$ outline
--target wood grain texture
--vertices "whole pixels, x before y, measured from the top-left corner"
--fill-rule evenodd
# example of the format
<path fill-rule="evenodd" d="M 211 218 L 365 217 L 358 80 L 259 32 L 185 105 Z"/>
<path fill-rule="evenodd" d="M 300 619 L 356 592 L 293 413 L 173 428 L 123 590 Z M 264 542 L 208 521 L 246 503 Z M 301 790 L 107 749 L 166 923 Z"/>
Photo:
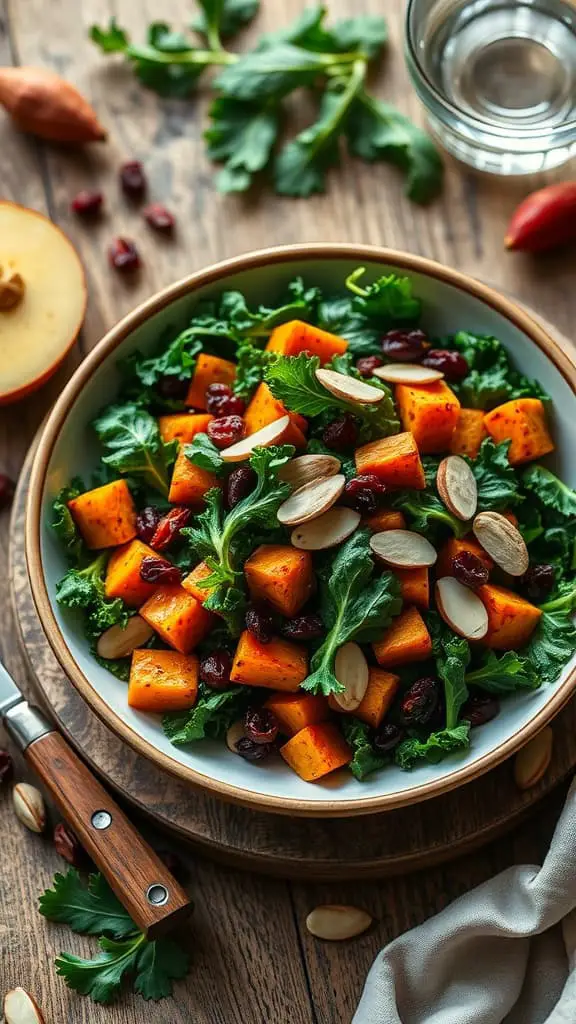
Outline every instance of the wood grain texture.
<path fill-rule="evenodd" d="M 79 355 L 92 347 L 105 330 L 136 303 L 177 278 L 216 259 L 274 243 L 328 240 L 357 240 L 408 249 L 443 261 L 491 281 L 532 304 L 562 329 L 570 333 L 576 308 L 573 282 L 575 255 L 563 254 L 543 260 L 503 254 L 502 243 L 506 222 L 519 197 L 551 177 L 503 182 L 477 176 L 449 160 L 445 194 L 430 210 L 420 210 L 403 199 L 398 174 L 391 168 L 350 163 L 331 179 L 329 194 L 301 202 L 269 196 L 223 197 L 214 193 L 212 169 L 204 156 L 201 134 L 207 95 L 187 103 L 163 101 L 141 89 L 119 61 L 103 59 L 85 38 L 90 22 L 104 23 L 112 12 L 142 41 L 147 21 L 163 18 L 183 27 L 190 19 L 190 0 L 0 0 L 0 63 L 30 63 L 54 68 L 85 91 L 110 131 L 110 143 L 78 153 L 38 144 L 17 134 L 0 112 L 0 195 L 51 214 L 77 245 L 87 267 L 90 301 L 85 328 L 74 356 L 50 385 L 13 409 L 0 409 L 0 469 L 16 475 L 38 425 Z M 196 858 L 191 881 L 197 911 L 183 935 L 193 953 L 192 974 L 176 986 L 175 1001 L 154 1005 L 128 995 L 114 1008 L 97 1007 L 67 991 L 50 963 L 61 948 L 86 956 L 96 945 L 40 918 L 35 908 L 37 896 L 63 864 L 49 843 L 25 832 L 12 817 L 8 792 L 0 793 L 0 819 L 4 824 L 0 878 L 0 990 L 19 984 L 35 993 L 49 1021 L 71 1024 L 136 1024 L 145 1017 L 153 1024 L 318 1024 L 348 1024 L 373 956 L 384 942 L 434 913 L 470 887 L 511 862 L 539 861 L 563 794 L 546 801 L 546 811 L 510 840 L 445 868 L 374 885 L 364 882 L 359 866 L 357 881 L 327 885 L 291 884 L 235 872 Z M 169 202 L 179 219 L 175 243 L 159 242 L 120 198 L 116 177 L 118 161 L 135 156 L 145 159 L 153 198 Z M 379 919 L 369 934 L 350 944 L 331 946 L 309 939 L 302 924 L 308 909 L 329 900 L 363 904 Z M 401 49 L 403 3 L 356 0 L 353 11 L 385 12 L 391 26 L 391 49 L 376 90 L 407 113 L 421 118 L 416 97 L 408 85 Z M 104 253 L 109 240 L 120 232 L 138 240 L 146 263 L 139 281 L 131 288 L 109 270 Z M 89 229 L 71 216 L 68 204 L 76 189 L 93 185 L 106 191 L 107 212 L 101 223 Z M 0 602 L 0 652 L 14 675 L 23 680 L 26 672 L 8 599 Z M 112 778 L 126 768 L 134 792 L 147 792 L 145 765 L 119 747 L 107 756 L 106 774 Z M 302 0 L 266 0 L 258 29 L 274 28 L 301 10 Z M 3 512 L 0 522 L 0 572 L 5 580 L 8 569 L 8 516 Z M 181 804 L 192 817 L 197 814 L 193 796 L 181 787 L 172 791 L 172 818 Z M 244 842 L 246 813 L 237 807 L 225 832 Z M 404 822 L 418 843 L 425 827 L 422 807 Z M 263 836 L 261 847 L 273 855 L 273 840 L 262 821 L 253 822 L 253 831 Z M 210 833 L 222 842 L 218 804 L 209 808 Z M 331 0 L 334 15 L 351 14 L 350 0 Z M 78 735 L 83 743 L 90 739 L 95 721 L 87 717 Z M 358 825 L 349 842 L 361 855 L 363 836 Z M 162 780 L 158 781 L 157 806 L 170 806 Z"/>

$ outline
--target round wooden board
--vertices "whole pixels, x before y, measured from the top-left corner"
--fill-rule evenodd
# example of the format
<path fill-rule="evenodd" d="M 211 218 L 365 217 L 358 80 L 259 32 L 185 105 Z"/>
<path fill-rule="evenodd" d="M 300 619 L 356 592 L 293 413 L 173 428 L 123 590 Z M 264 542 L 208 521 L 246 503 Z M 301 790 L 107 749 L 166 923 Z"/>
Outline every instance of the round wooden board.
<path fill-rule="evenodd" d="M 59 667 L 39 623 L 29 586 L 24 549 L 24 509 L 31 456 L 29 452 L 15 495 L 10 534 L 11 593 L 24 651 L 34 687 L 34 695 L 41 700 L 61 730 L 103 780 L 140 813 L 210 857 L 246 869 L 282 877 L 322 881 L 342 879 L 386 877 L 453 859 L 503 834 L 532 810 L 576 767 L 576 702 L 570 701 L 553 723 L 555 742 L 551 767 L 537 787 L 521 793 L 514 784 L 511 761 L 462 788 L 412 807 L 360 818 L 328 819 L 295 818 L 256 812 L 205 795 L 155 767 L 119 740 L 87 706 Z M 560 338 L 562 345 L 570 347 L 568 340 Z"/>

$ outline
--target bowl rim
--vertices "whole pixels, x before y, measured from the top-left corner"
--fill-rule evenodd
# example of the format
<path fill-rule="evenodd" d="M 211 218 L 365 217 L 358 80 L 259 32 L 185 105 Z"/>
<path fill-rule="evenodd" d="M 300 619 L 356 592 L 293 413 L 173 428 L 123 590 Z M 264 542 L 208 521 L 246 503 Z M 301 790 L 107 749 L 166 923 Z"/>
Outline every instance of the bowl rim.
<path fill-rule="evenodd" d="M 547 702 L 532 719 L 492 750 L 477 760 L 431 782 L 403 791 L 339 801 L 328 799 L 317 801 L 258 793 L 213 778 L 172 758 L 145 739 L 112 710 L 82 671 L 72 655 L 53 612 L 46 584 L 41 553 L 41 511 L 49 461 L 61 429 L 72 406 L 94 372 L 136 328 L 177 300 L 199 288 L 217 284 L 233 274 L 286 262 L 351 260 L 381 263 L 409 273 L 419 273 L 455 287 L 489 306 L 530 338 L 560 372 L 576 396 L 576 365 L 539 323 L 513 301 L 466 274 L 419 255 L 372 245 L 348 243 L 312 243 L 271 247 L 232 257 L 189 275 L 152 296 L 123 318 L 97 343 L 73 374 L 55 404 L 41 431 L 32 465 L 26 508 L 25 544 L 27 565 L 33 598 L 44 632 L 61 667 L 89 706 L 118 737 L 160 768 L 190 784 L 211 794 L 254 810 L 313 817 L 344 817 L 384 811 L 414 804 L 444 793 L 472 781 L 513 754 L 552 720 L 572 695 L 576 681 L 576 667 L 554 691 Z"/>

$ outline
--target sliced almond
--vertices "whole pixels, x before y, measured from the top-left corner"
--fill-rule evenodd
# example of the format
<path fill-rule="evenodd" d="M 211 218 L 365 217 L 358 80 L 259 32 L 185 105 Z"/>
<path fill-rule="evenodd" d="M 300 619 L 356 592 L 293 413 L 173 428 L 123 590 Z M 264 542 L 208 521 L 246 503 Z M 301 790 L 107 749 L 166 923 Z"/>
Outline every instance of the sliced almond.
<path fill-rule="evenodd" d="M 480 597 L 453 577 L 443 577 L 436 582 L 435 593 L 438 610 L 445 622 L 451 627 L 453 631 L 469 640 L 478 640 L 483 638 L 488 630 L 488 616 L 487 611 Z"/>
<path fill-rule="evenodd" d="M 548 768 L 551 760 L 553 744 L 553 733 L 551 727 L 546 727 L 531 740 L 526 746 L 522 748 L 516 756 L 514 764 L 514 776 L 517 786 L 522 790 L 526 790 L 534 786 L 541 780 Z"/>
<path fill-rule="evenodd" d="M 256 447 L 267 447 L 279 441 L 290 424 L 289 416 L 287 415 L 276 420 L 219 453 L 225 462 L 240 462 L 249 458 Z"/>
<path fill-rule="evenodd" d="M 317 518 L 334 505 L 340 496 L 344 488 L 346 480 L 345 476 L 341 474 L 336 475 L 307 484 L 296 491 L 279 507 L 277 515 L 279 522 L 286 526 L 295 526 Z"/>
<path fill-rule="evenodd" d="M 333 456 L 327 455 L 303 455 L 292 459 L 279 471 L 278 476 L 281 481 L 290 483 L 294 488 L 299 488 L 311 482 L 335 475 L 339 472 L 341 465 L 340 460 Z"/>
<path fill-rule="evenodd" d="M 8 992 L 7 992 L 4 998 L 4 1012 L 5 1024 L 44 1024 L 45 1019 L 38 1005 L 32 996 L 27 993 L 24 989 L 18 987 Z"/>
<path fill-rule="evenodd" d="M 370 540 L 370 546 L 375 555 L 387 565 L 400 568 L 415 568 L 428 567 L 436 563 L 437 557 L 437 552 L 429 541 L 420 534 L 402 529 L 394 529 L 373 534 Z"/>
<path fill-rule="evenodd" d="M 245 731 L 244 720 L 237 720 L 229 727 L 226 733 L 226 744 L 229 750 L 234 753 L 237 754 L 236 743 L 246 735 Z"/>
<path fill-rule="evenodd" d="M 440 497 L 451 513 L 461 520 L 466 521 L 474 517 L 477 509 L 478 497 L 477 482 L 472 470 L 463 458 L 457 455 L 452 455 L 442 460 L 438 468 L 437 477 L 437 486 Z"/>
<path fill-rule="evenodd" d="M 335 658 L 335 666 L 334 673 L 337 679 L 346 689 L 342 692 L 333 693 L 336 702 L 345 712 L 351 712 L 357 709 L 364 697 L 368 686 L 369 676 L 369 668 L 365 657 L 359 645 L 351 642 L 342 646 L 338 651 Z"/>
<path fill-rule="evenodd" d="M 353 938 L 363 933 L 371 926 L 373 918 L 365 911 L 352 906 L 340 905 L 320 905 L 309 913 L 306 919 L 306 927 L 311 934 L 318 938 L 330 941 L 341 941 Z"/>
<path fill-rule="evenodd" d="M 444 373 L 418 364 L 402 363 L 391 363 L 381 367 L 377 367 L 373 372 L 373 375 L 387 382 L 397 384 L 426 384 L 433 383 L 444 378 Z"/>
<path fill-rule="evenodd" d="M 99 638 L 96 649 L 99 656 L 106 660 L 121 658 L 131 655 L 134 650 L 146 644 L 155 631 L 138 615 L 134 615 L 129 619 L 125 628 L 115 625 L 106 630 Z"/>
<path fill-rule="evenodd" d="M 337 398 L 362 404 L 374 404 L 380 402 L 384 397 L 384 391 L 348 375 L 339 373 L 335 371 L 320 368 L 315 371 L 316 378 L 322 386 Z"/>
<path fill-rule="evenodd" d="M 480 544 L 497 565 L 510 575 L 515 576 L 523 576 L 529 568 L 529 556 L 525 541 L 517 528 L 502 515 L 495 512 L 482 512 L 477 515 L 473 524 L 473 532 Z"/>
<path fill-rule="evenodd" d="M 333 507 L 316 519 L 295 528 L 291 535 L 291 542 L 294 547 L 303 550 L 315 551 L 328 549 L 344 542 L 356 529 L 360 523 L 361 517 L 359 513 L 351 509 L 343 507 Z"/>

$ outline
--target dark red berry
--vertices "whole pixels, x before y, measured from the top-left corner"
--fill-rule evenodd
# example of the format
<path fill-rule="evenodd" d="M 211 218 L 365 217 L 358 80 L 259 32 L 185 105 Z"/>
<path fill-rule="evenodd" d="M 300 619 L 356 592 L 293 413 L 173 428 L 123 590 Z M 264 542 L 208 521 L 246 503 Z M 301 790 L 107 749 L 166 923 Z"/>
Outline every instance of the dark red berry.
<path fill-rule="evenodd" d="M 103 197 L 102 193 L 97 191 L 81 190 L 75 197 L 71 204 L 71 210 L 80 216 L 92 217 L 100 212 L 103 202 Z"/>
<path fill-rule="evenodd" d="M 477 727 L 483 725 L 497 716 L 500 710 L 500 704 L 497 698 L 489 694 L 481 693 L 476 693 L 470 695 L 462 709 L 461 713 L 461 717 L 470 722 L 471 727 Z"/>
<path fill-rule="evenodd" d="M 226 448 L 238 442 L 244 437 L 245 431 L 245 425 L 243 419 L 237 415 L 232 415 L 212 420 L 207 427 L 207 434 L 216 446 L 221 449 Z"/>
<path fill-rule="evenodd" d="M 258 607 L 250 605 L 246 613 L 245 621 L 246 627 L 255 637 L 260 643 L 265 644 L 269 643 L 272 639 L 274 634 L 274 619 L 272 613 L 267 609 L 262 606 Z"/>
<path fill-rule="evenodd" d="M 553 566 L 548 564 L 539 564 L 531 567 L 521 579 L 521 583 L 527 597 L 533 602 L 540 603 L 548 596 L 555 586 L 556 576 L 555 570 Z"/>
<path fill-rule="evenodd" d="M 358 427 L 355 418 L 349 414 L 345 415 L 329 424 L 324 430 L 322 436 L 323 443 L 330 449 L 336 451 L 340 451 L 355 447 L 358 439 Z"/>
<path fill-rule="evenodd" d="M 167 375 L 162 377 L 158 383 L 157 388 L 158 393 L 161 397 L 169 400 L 184 401 L 187 395 L 190 385 L 190 380 L 184 379 L 171 375 Z"/>
<path fill-rule="evenodd" d="M 426 354 L 422 361 L 423 365 L 443 373 L 446 379 L 450 381 L 460 381 L 468 375 L 469 371 L 469 367 L 465 358 L 458 352 L 451 350 L 446 350 L 430 349 Z"/>
<path fill-rule="evenodd" d="M 141 265 L 140 257 L 138 251 L 134 242 L 125 238 L 116 238 L 111 244 L 109 248 L 109 260 L 112 266 L 117 270 L 123 272 L 133 272 L 139 269 Z"/>
<path fill-rule="evenodd" d="M 175 225 L 175 219 L 173 214 L 161 203 L 152 203 L 145 207 L 143 211 L 143 215 L 149 225 L 155 230 L 165 233 L 171 233 Z"/>
<path fill-rule="evenodd" d="M 0 473 L 0 510 L 9 507 L 13 499 L 15 491 L 15 485 L 11 478 L 4 473 Z"/>
<path fill-rule="evenodd" d="M 180 583 L 182 578 L 182 573 L 180 569 L 167 560 L 160 557 L 146 556 L 142 560 L 140 567 L 140 577 L 144 582 L 152 584 L 172 585 L 176 585 Z"/>
<path fill-rule="evenodd" d="M 404 737 L 404 732 L 398 725 L 391 723 L 385 723 L 375 734 L 372 741 L 372 746 L 377 753 L 387 753 L 393 750 L 401 741 Z"/>
<path fill-rule="evenodd" d="M 171 509 L 168 513 L 161 518 L 149 544 L 155 551 L 162 551 L 169 547 L 179 536 L 181 531 L 187 524 L 191 515 L 191 510 L 186 507 L 176 507 Z"/>
<path fill-rule="evenodd" d="M 122 190 L 129 198 L 135 200 L 143 197 L 147 189 L 147 182 L 144 170 L 140 161 L 134 160 L 123 163 L 120 169 L 120 182 Z"/>
<path fill-rule="evenodd" d="M 214 383 L 207 388 L 206 393 L 206 406 L 207 412 L 218 418 L 228 417 L 233 415 L 242 416 L 246 407 L 244 400 L 238 396 L 235 396 L 229 386 L 225 384 Z"/>
<path fill-rule="evenodd" d="M 346 502 L 348 506 L 365 515 L 373 514 L 377 509 L 387 489 L 385 484 L 374 474 L 362 474 L 353 478 L 346 484 L 344 492 Z"/>
<path fill-rule="evenodd" d="M 54 846 L 57 852 L 72 866 L 78 869 L 86 865 L 88 858 L 76 835 L 66 823 L 60 822 L 55 827 L 53 835 Z"/>
<path fill-rule="evenodd" d="M 488 582 L 490 574 L 487 567 L 477 555 L 470 551 L 465 550 L 454 556 L 452 560 L 452 570 L 455 578 L 461 583 L 469 588 L 474 589 Z"/>
<path fill-rule="evenodd" d="M 230 673 L 232 669 L 232 659 L 230 655 L 227 651 L 215 651 L 203 658 L 200 663 L 199 672 L 200 679 L 211 689 L 220 690 L 226 689 L 231 685 L 230 680 Z"/>
<path fill-rule="evenodd" d="M 226 484 L 226 505 L 228 509 L 234 508 L 238 503 L 249 495 L 255 488 L 257 481 L 257 474 L 253 469 L 247 466 L 241 466 L 231 472 Z"/>
<path fill-rule="evenodd" d="M 237 742 L 235 746 L 236 752 L 247 761 L 251 762 L 261 760 L 266 758 L 272 753 L 275 748 L 271 745 L 262 743 L 256 743 L 251 739 L 247 737 L 242 737 Z"/>
<path fill-rule="evenodd" d="M 13 764 L 11 756 L 6 750 L 0 750 L 0 785 L 10 780 L 13 774 Z"/>
<path fill-rule="evenodd" d="M 412 684 L 404 694 L 400 703 L 400 713 L 402 721 L 405 726 L 425 725 L 433 715 L 439 700 L 439 684 L 435 679 L 427 677 L 418 680 Z"/>
<path fill-rule="evenodd" d="M 138 538 L 148 545 L 151 542 L 162 516 L 160 510 L 154 506 L 146 506 L 138 513 L 136 522 Z"/>
<path fill-rule="evenodd" d="M 373 375 L 374 370 L 383 365 L 384 361 L 381 357 L 374 355 L 372 356 L 364 357 L 359 359 L 356 364 L 356 368 L 362 377 L 366 377 L 367 378 Z"/>
<path fill-rule="evenodd" d="M 426 334 L 419 329 L 405 328 L 389 330 L 382 339 L 382 349 L 385 356 L 390 360 L 400 362 L 420 362 L 426 352 L 428 341 Z"/>
<path fill-rule="evenodd" d="M 309 614 L 295 617 L 286 621 L 282 626 L 280 632 L 285 638 L 296 641 L 309 641 L 323 637 L 326 631 L 321 616 L 317 614 Z"/>
<path fill-rule="evenodd" d="M 276 740 L 279 729 L 279 725 L 275 715 L 271 711 L 263 707 L 258 709 L 249 709 L 246 713 L 244 721 L 245 735 L 255 743 L 260 744 L 271 744 Z"/>

